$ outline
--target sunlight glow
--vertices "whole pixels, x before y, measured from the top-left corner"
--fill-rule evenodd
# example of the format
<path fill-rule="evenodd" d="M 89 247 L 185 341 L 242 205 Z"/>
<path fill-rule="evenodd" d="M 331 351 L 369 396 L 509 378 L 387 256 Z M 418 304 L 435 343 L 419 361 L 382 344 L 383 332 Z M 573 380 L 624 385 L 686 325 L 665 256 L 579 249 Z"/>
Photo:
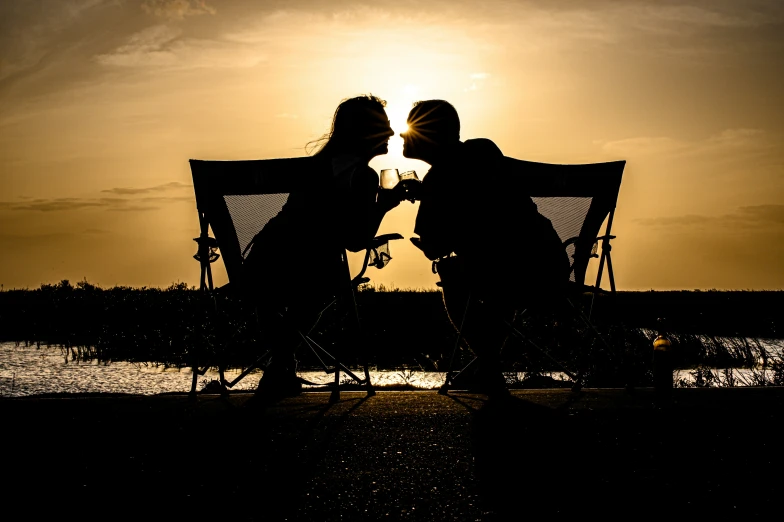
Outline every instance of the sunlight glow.
<path fill-rule="evenodd" d="M 398 135 L 401 134 L 405 133 L 408 131 L 409 127 L 407 123 L 403 122 L 398 124 L 393 124 L 393 128 Z"/>
<path fill-rule="evenodd" d="M 198 282 L 192 239 L 199 231 L 188 158 L 232 160 L 298 157 L 313 151 L 306 145 L 329 131 L 337 104 L 349 97 L 370 93 L 384 99 L 393 132 L 387 153 L 371 159 L 372 169 L 414 170 L 424 180 L 431 166 L 401 155 L 407 116 L 415 101 L 446 99 L 460 114 L 460 139 L 490 138 L 508 157 L 562 164 L 628 160 L 612 230 L 619 240 L 612 259 L 619 289 L 784 289 L 781 166 L 784 162 L 784 121 L 771 109 L 780 98 L 775 62 L 784 33 L 768 30 L 784 20 L 775 0 L 755 2 L 684 2 L 688 7 L 605 1 L 587 7 L 578 2 L 439 3 L 277 2 L 216 2 L 216 15 L 169 17 L 140 11 L 139 2 L 111 2 L 112 8 L 71 8 L 101 1 L 52 2 L 0 2 L 3 21 L 24 39 L 0 48 L 0 234 L 9 253 L 0 262 L 0 282 L 7 288 L 86 279 L 92 284 L 166 287 L 174 281 Z M 374 285 L 436 289 L 431 264 L 407 238 L 413 235 L 418 204 L 405 201 L 386 214 L 378 234 L 397 232 L 406 238 L 391 245 L 394 261 L 385 270 L 368 271 Z M 146 1 L 170 15 L 205 2 Z M 213 267 L 217 287 L 228 282 L 220 259 Z M 678 252 L 678 256 L 647 256 L 656 249 Z"/>
<path fill-rule="evenodd" d="M 391 127 L 395 133 L 395 136 L 399 136 L 399 134 L 404 132 L 408 129 L 407 120 L 408 113 L 413 105 L 413 101 L 402 100 L 398 97 L 395 101 L 389 100 L 386 109 L 387 114 L 389 118 Z"/>

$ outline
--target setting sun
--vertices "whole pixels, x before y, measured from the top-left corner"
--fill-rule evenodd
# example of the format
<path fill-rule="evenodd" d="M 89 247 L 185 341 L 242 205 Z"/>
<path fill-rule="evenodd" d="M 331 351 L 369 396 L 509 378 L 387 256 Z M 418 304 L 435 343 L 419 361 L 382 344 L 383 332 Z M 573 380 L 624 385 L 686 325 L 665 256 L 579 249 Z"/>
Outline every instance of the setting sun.
<path fill-rule="evenodd" d="M 392 126 L 396 133 L 396 135 L 400 135 L 405 133 L 407 132 L 409 128 L 407 123 L 403 122 L 404 123 L 392 123 Z"/>
<path fill-rule="evenodd" d="M 460 113 L 461 139 L 489 138 L 512 158 L 551 163 L 627 162 L 614 223 L 613 266 L 621 289 L 784 288 L 782 149 L 779 67 L 783 32 L 773 30 L 784 16 L 774 1 L 752 4 L 689 2 L 679 5 L 605 2 L 579 3 L 491 2 L 480 8 L 470 3 L 373 6 L 346 1 L 327 3 L 296 1 L 280 7 L 241 0 L 111 2 L 81 0 L 67 3 L 5 2 L 0 9 L 7 30 L 0 37 L 0 226 L 8 254 L 0 262 L 5 288 L 84 278 L 101 285 L 165 286 L 175 281 L 196 282 L 199 270 L 192 258 L 198 223 L 188 159 L 259 159 L 304 156 L 307 144 L 327 132 L 339 101 L 364 93 L 384 98 L 393 131 L 388 153 L 371 161 L 373 169 L 415 170 L 423 179 L 429 166 L 403 157 L 401 136 L 414 101 L 447 99 Z M 391 244 L 393 263 L 370 275 L 375 283 L 402 288 L 435 288 L 436 278 L 426 260 L 405 240 Z M 380 231 L 412 236 L 417 205 L 405 201 L 383 220 Z"/>

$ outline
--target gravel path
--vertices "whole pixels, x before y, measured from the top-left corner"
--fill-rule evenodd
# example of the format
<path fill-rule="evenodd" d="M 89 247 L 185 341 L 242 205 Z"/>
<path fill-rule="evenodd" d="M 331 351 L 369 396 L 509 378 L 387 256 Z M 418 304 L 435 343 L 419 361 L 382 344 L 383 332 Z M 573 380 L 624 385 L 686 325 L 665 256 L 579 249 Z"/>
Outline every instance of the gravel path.
<path fill-rule="evenodd" d="M 784 388 L 740 388 L 736 389 L 675 389 L 671 406 L 657 409 L 651 390 L 584 390 L 575 396 L 567 390 L 515 390 L 511 399 L 493 402 L 483 396 L 457 392 L 444 396 L 434 392 L 380 392 L 372 398 L 357 392 L 343 392 L 339 402 L 330 404 L 326 393 L 306 393 L 263 410 L 244 407 L 248 394 L 200 395 L 193 401 L 184 395 L 138 396 L 67 396 L 0 399 L 6 481 L 3 505 L 20 505 L 31 518 L 46 514 L 94 519 L 202 520 L 216 516 L 233 520 L 413 520 L 440 521 L 511 520 L 595 516 L 628 518 L 658 515 L 683 519 L 717 516 L 747 519 L 779 513 L 783 455 L 779 428 L 784 414 Z"/>

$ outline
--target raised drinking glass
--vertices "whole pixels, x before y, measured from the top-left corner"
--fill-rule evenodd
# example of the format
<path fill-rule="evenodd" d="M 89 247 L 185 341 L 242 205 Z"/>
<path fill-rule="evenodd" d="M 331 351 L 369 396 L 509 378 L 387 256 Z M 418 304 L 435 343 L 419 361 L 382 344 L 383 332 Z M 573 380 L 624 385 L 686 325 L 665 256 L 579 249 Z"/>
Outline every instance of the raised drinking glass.
<path fill-rule="evenodd" d="M 382 169 L 380 172 L 380 184 L 381 188 L 386 189 L 392 189 L 398 184 L 401 179 L 398 169 Z"/>
<path fill-rule="evenodd" d="M 404 172 L 399 176 L 400 182 L 405 190 L 404 191 L 407 196 L 411 196 L 404 198 L 413 203 L 415 200 L 415 192 L 414 192 L 417 187 L 412 186 L 420 183 L 417 173 L 414 170 Z"/>

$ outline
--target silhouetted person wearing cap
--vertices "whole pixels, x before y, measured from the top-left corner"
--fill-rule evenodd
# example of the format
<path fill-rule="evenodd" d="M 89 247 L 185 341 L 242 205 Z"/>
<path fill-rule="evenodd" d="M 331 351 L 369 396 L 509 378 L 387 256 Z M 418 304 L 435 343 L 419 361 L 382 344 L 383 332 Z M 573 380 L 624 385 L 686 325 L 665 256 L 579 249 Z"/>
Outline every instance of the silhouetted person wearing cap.
<path fill-rule="evenodd" d="M 565 250 L 550 221 L 539 213 L 533 200 L 515 189 L 503 164 L 504 155 L 494 142 L 484 138 L 461 141 L 459 117 L 454 107 L 444 100 L 428 100 L 415 103 L 409 114 L 407 131 L 401 134 L 404 140 L 403 156 L 424 161 L 432 165 L 415 194 L 420 201 L 414 232 L 420 237 L 411 239 L 429 260 L 436 260 L 446 308 L 452 322 L 458 328 L 462 325 L 462 335 L 478 358 L 475 390 L 491 396 L 507 394 L 506 386 L 500 366 L 500 352 L 510 330 L 506 324 L 513 321 L 517 311 L 552 297 L 568 282 L 569 262 Z"/>

